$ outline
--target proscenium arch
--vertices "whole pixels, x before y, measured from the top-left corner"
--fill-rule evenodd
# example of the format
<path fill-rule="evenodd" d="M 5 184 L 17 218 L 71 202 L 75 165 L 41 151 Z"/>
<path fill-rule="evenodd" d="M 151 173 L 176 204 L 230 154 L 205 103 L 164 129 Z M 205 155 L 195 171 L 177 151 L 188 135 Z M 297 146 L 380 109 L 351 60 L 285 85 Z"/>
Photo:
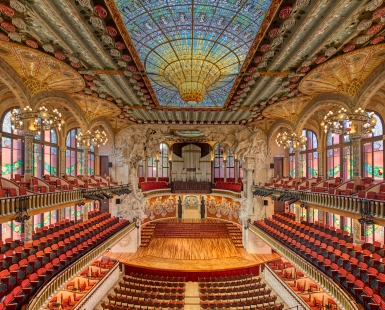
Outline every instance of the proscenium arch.
<path fill-rule="evenodd" d="M 86 131 L 88 124 L 83 112 L 75 102 L 72 97 L 65 93 L 58 91 L 43 91 L 35 94 L 32 98 L 31 103 L 31 107 L 36 111 L 40 106 L 45 105 L 49 105 L 51 102 L 60 103 L 67 107 L 77 122 L 82 131 Z"/>
<path fill-rule="evenodd" d="M 8 63 L 1 58 L 0 59 L 0 82 L 4 83 L 14 95 L 17 101 L 17 105 L 22 109 L 29 105 L 29 103 L 31 100 L 31 95 L 29 91 L 20 77 Z"/>
<path fill-rule="evenodd" d="M 354 102 L 354 110 L 360 107 L 365 109 L 370 102 L 371 98 L 379 91 L 379 89 L 385 85 L 385 62 L 381 63 L 369 76 L 364 82 L 361 86 L 356 95 Z"/>
<path fill-rule="evenodd" d="M 304 109 L 300 114 L 297 121 L 295 125 L 295 133 L 300 134 L 306 123 L 314 114 L 318 110 L 328 106 L 336 107 L 337 108 L 342 107 L 346 108 L 349 113 L 353 104 L 353 100 L 349 97 L 343 94 L 339 93 L 324 93 L 314 98 Z"/>

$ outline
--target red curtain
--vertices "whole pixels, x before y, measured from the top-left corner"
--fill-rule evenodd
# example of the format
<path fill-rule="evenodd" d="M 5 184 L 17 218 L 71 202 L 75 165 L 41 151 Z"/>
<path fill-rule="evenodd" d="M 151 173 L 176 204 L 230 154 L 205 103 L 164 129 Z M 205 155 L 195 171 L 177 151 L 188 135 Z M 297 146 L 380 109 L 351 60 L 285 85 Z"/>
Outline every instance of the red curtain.
<path fill-rule="evenodd" d="M 232 270 L 223 271 L 201 272 L 174 271 L 158 270 L 149 269 L 137 267 L 132 266 L 125 264 L 125 271 L 126 275 L 131 273 L 135 273 L 149 275 L 153 276 L 174 277 L 184 277 L 188 281 L 197 282 L 199 278 L 207 278 L 226 277 L 230 277 L 242 275 L 251 274 L 258 276 L 259 274 L 259 266 L 247 268 Z"/>

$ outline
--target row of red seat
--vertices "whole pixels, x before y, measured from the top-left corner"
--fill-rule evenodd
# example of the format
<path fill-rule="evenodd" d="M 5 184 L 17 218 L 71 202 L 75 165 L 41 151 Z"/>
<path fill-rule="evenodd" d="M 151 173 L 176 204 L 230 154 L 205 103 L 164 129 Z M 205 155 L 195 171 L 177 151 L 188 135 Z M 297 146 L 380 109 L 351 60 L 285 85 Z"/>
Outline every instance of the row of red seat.
<path fill-rule="evenodd" d="M 225 183 L 217 182 L 215 188 L 218 189 L 230 190 L 236 192 L 240 192 L 242 189 L 242 184 L 236 183 Z"/>
<path fill-rule="evenodd" d="M 169 178 L 167 177 L 158 177 L 158 181 L 165 182 L 169 183 Z M 147 177 L 147 182 L 154 182 L 156 181 L 156 177 Z M 143 177 L 139 177 L 139 182 L 138 180 L 139 184 L 140 184 L 144 182 L 145 182 L 145 178 Z"/>
<path fill-rule="evenodd" d="M 167 188 L 167 183 L 165 182 L 145 182 L 141 184 L 141 188 L 143 192 L 146 191 L 152 190 L 159 189 Z"/>
<path fill-rule="evenodd" d="M 94 223 L 90 229 L 86 229 L 86 232 L 81 239 L 81 234 L 73 236 L 43 249 L 33 254 L 32 248 L 23 246 L 23 250 L 30 249 L 28 258 L 15 263 L 13 259 L 18 259 L 17 254 L 6 256 L 5 260 L 14 264 L 0 272 L 0 291 L 5 297 L 2 302 L 6 309 L 18 309 L 18 307 L 28 302 L 29 298 L 36 292 L 39 287 L 82 255 L 101 243 L 113 234 L 127 225 L 129 221 L 119 219 L 115 217 L 104 218 L 106 214 L 101 214 L 85 222 L 85 224 Z M 34 252 L 40 248 L 33 248 Z M 40 242 L 40 240 L 35 241 Z"/>
<path fill-rule="evenodd" d="M 364 250 L 360 247 L 354 247 L 350 253 L 342 253 L 340 249 L 336 249 L 329 245 L 320 246 L 316 241 L 308 238 L 301 232 L 277 220 L 270 219 L 263 221 L 257 221 L 256 225 L 276 239 L 295 251 L 312 264 L 327 274 L 337 282 L 341 284 L 356 300 L 357 302 L 365 305 L 371 309 L 378 309 L 385 307 L 385 303 L 380 296 L 385 296 L 385 274 L 379 273 L 379 269 L 384 273 L 384 265 L 381 261 L 379 255 L 366 249 Z M 349 250 L 345 247 L 344 250 Z"/>
<path fill-rule="evenodd" d="M 226 178 L 226 182 L 231 183 L 238 183 L 242 184 L 242 178 L 238 178 L 237 182 L 235 179 L 236 178 Z M 225 182 L 224 178 L 214 178 L 214 182 L 216 183 L 219 182 L 223 183 Z"/>

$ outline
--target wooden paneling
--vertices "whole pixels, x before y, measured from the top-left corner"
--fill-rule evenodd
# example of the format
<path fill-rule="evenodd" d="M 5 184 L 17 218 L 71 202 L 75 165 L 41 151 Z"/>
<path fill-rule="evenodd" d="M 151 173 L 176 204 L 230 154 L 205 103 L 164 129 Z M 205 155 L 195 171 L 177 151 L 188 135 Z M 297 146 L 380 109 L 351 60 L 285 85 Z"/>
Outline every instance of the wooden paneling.
<path fill-rule="evenodd" d="M 109 166 L 108 168 L 109 159 L 107 155 L 106 156 L 102 155 L 103 156 L 99 156 L 100 160 L 100 175 L 104 177 L 104 176 L 108 176 L 110 175 Z"/>

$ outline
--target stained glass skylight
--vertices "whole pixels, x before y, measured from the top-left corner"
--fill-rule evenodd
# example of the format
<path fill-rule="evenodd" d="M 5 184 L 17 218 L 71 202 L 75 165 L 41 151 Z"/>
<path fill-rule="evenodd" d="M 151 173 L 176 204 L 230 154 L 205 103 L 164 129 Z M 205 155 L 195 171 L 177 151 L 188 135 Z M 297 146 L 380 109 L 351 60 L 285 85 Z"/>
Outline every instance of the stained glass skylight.
<path fill-rule="evenodd" d="M 219 107 L 223 106 L 262 22 L 272 0 L 176 0 L 115 0 L 140 58 L 150 79 L 160 105 L 166 107 L 188 107 L 192 106 L 209 107 Z M 196 82 L 195 87 L 201 89 L 202 98 L 198 98 L 196 104 L 190 104 L 189 98 L 191 85 L 190 76 L 194 76 Z M 180 96 L 186 97 L 184 102 Z"/>

